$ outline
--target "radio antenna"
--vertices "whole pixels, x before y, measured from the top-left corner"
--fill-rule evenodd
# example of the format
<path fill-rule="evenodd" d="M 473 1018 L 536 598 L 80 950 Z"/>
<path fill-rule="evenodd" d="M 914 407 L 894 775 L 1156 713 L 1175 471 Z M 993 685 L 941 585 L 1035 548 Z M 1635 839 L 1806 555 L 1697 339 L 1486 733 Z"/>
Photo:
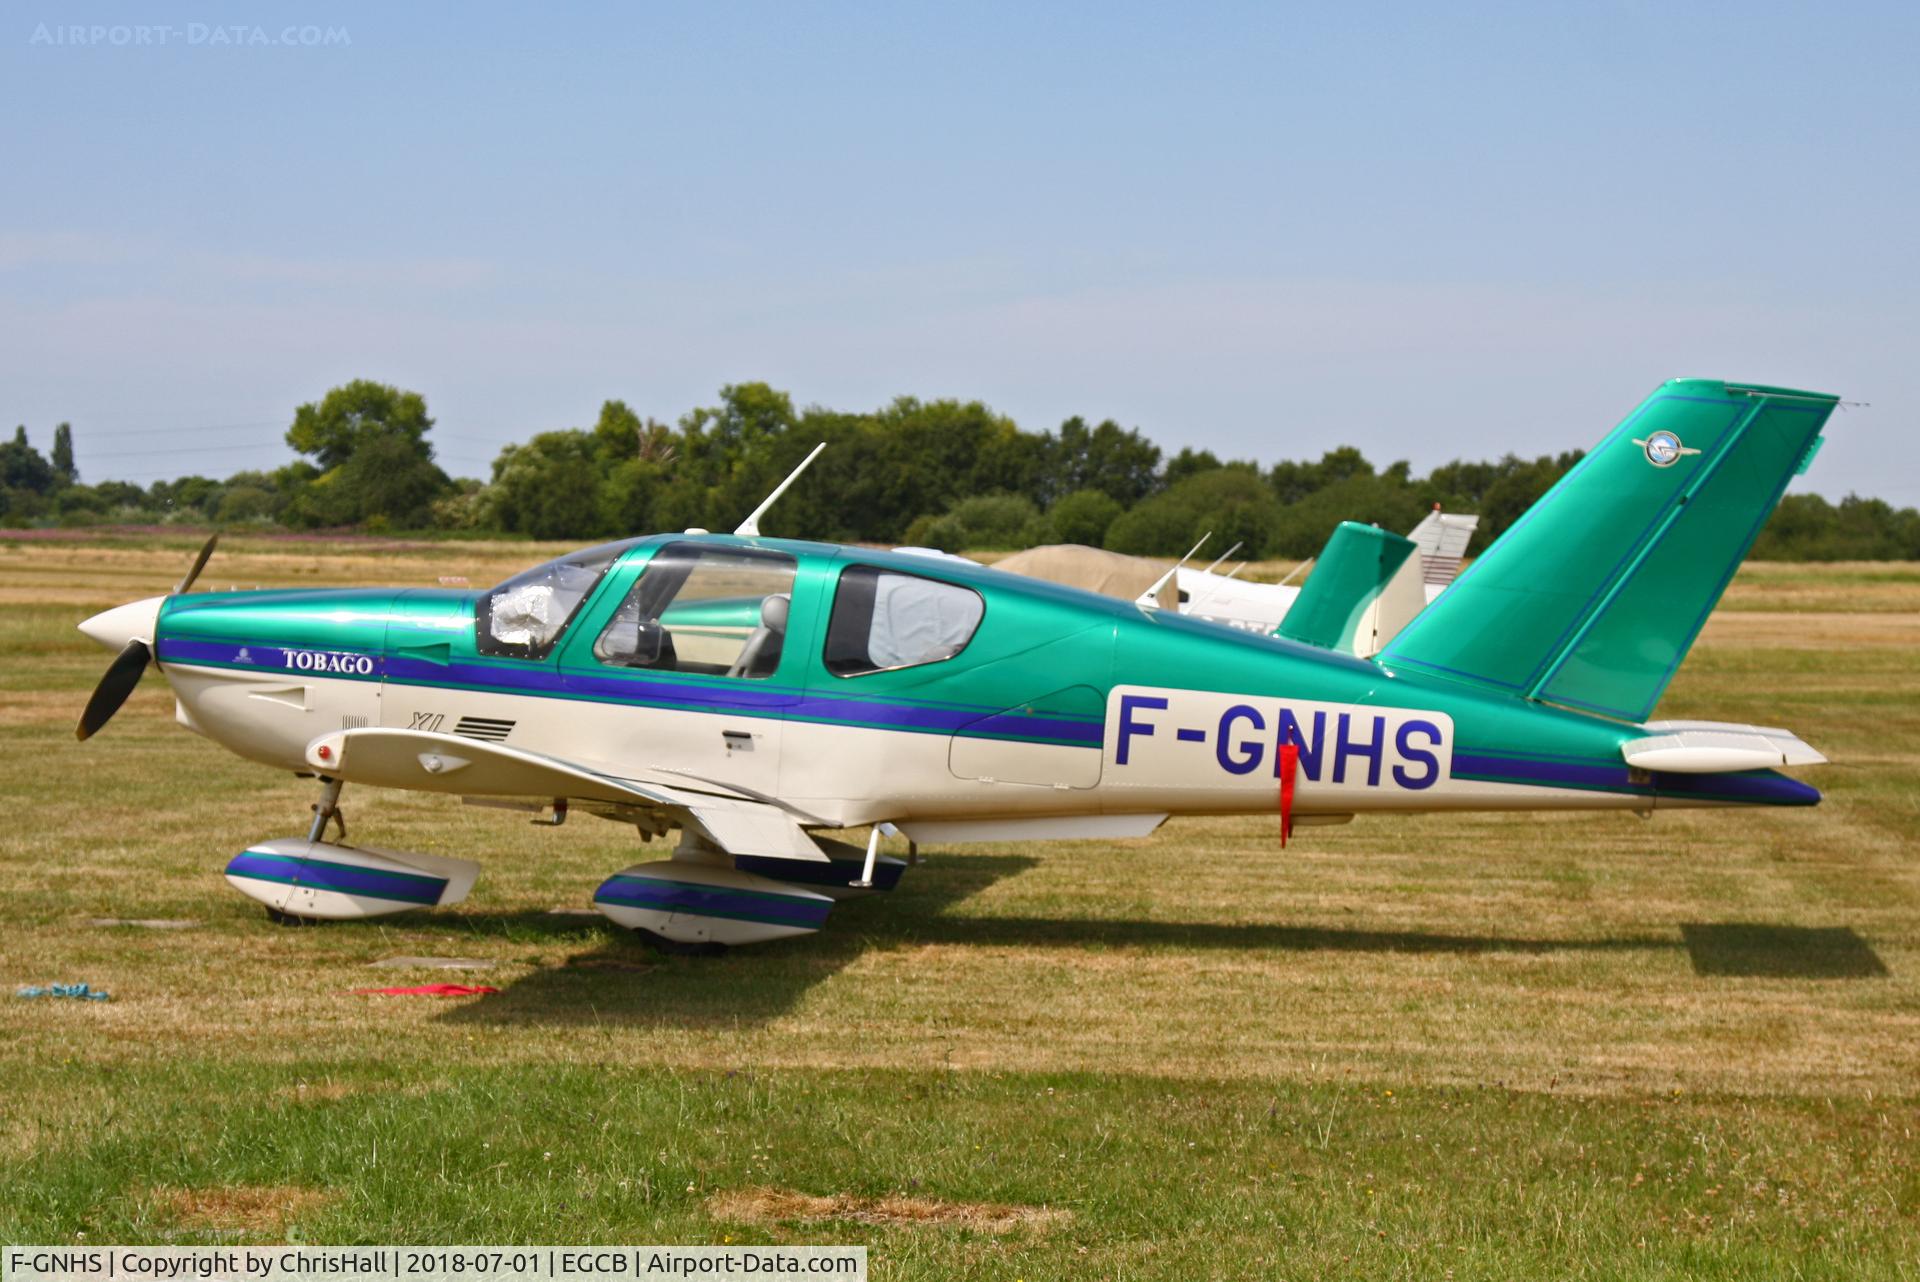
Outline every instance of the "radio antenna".
<path fill-rule="evenodd" d="M 806 457 L 754 510 L 734 531 L 735 536 L 750 537 L 759 537 L 761 533 L 759 526 L 760 519 L 806 469 L 826 446 L 824 441 L 818 444 Z"/>

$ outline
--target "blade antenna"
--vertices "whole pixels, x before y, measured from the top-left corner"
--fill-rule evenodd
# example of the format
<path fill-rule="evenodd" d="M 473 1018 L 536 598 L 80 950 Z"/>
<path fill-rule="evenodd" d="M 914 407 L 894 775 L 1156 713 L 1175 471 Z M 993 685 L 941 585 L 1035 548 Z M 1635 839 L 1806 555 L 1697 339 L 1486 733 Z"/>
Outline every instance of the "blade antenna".
<path fill-rule="evenodd" d="M 1176 575 L 1178 570 L 1189 561 L 1212 536 L 1209 530 L 1175 565 L 1171 567 L 1148 589 L 1136 598 L 1136 605 L 1161 608 L 1158 603 L 1158 595 L 1162 588 Z"/>
<path fill-rule="evenodd" d="M 826 446 L 824 441 L 818 444 L 806 457 L 754 510 L 734 531 L 735 536 L 750 537 L 759 537 L 761 532 L 759 526 L 760 519 L 806 469 Z"/>
<path fill-rule="evenodd" d="M 1210 564 L 1206 568 L 1205 573 L 1213 573 L 1221 563 L 1228 559 L 1244 545 L 1244 540 L 1237 541 Z"/>

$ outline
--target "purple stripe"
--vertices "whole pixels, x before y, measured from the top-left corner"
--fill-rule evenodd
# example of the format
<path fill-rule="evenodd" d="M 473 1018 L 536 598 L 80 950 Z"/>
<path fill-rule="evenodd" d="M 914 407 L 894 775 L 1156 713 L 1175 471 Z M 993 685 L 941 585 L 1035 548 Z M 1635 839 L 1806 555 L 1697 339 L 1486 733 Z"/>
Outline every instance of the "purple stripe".
<path fill-rule="evenodd" d="M 365 680 L 387 679 L 403 683 L 453 686 L 542 697 L 583 696 L 606 702 L 707 711 L 724 710 L 926 732 L 940 732 L 976 737 L 1055 741 L 1067 746 L 1098 748 L 1103 742 L 1103 724 L 1093 721 L 992 712 L 984 716 L 981 706 L 926 706 L 840 696 L 809 695 L 797 689 L 742 682 L 708 684 L 649 677 L 604 676 L 578 670 L 561 671 L 550 665 L 504 666 L 457 662 L 441 664 L 394 655 L 376 656 L 373 676 L 315 672 L 310 675 Z M 234 664 L 241 649 L 255 652 L 250 666 L 272 671 L 298 671 L 264 659 L 285 660 L 283 647 L 197 640 L 161 638 L 157 651 L 161 662 Z"/>
<path fill-rule="evenodd" d="M 225 870 L 228 875 L 316 889 L 426 905 L 437 905 L 447 883 L 445 878 L 360 867 L 314 859 L 245 851 L 234 857 Z"/>
<path fill-rule="evenodd" d="M 768 893 L 744 893 L 703 885 L 640 877 L 614 876 L 595 891 L 594 901 L 660 911 L 776 923 L 818 930 L 825 922 L 833 903 L 812 898 L 786 897 Z"/>
<path fill-rule="evenodd" d="M 1614 789 L 1625 792 L 1651 791 L 1644 786 L 1630 784 L 1629 769 L 1624 763 L 1617 765 L 1603 763 L 1550 761 L 1456 752 L 1453 758 L 1453 772 L 1456 777 L 1484 775 L 1521 780 L 1548 786 L 1570 786 Z"/>
<path fill-rule="evenodd" d="M 1634 783 L 1629 766 L 1594 762 L 1552 761 L 1457 752 L 1452 760 L 1454 777 L 1515 780 L 1534 785 L 1600 789 L 1632 795 L 1698 796 L 1711 799 L 1773 805 L 1813 805 L 1821 801 L 1820 791 L 1795 779 L 1768 770 L 1703 774 L 1653 772 L 1650 783 Z"/>

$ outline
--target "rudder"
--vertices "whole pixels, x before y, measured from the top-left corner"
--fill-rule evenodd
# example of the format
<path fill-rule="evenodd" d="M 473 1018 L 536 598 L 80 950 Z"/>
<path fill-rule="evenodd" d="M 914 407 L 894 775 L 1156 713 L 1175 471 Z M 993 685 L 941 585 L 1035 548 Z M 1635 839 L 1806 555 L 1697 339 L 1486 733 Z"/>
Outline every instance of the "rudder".
<path fill-rule="evenodd" d="M 1814 393 L 1700 380 L 1674 380 L 1659 388 L 1545 495 L 1378 656 L 1388 668 L 1415 670 L 1613 717 L 1639 722 L 1651 711 L 1798 467 L 1809 455 L 1838 398 Z"/>

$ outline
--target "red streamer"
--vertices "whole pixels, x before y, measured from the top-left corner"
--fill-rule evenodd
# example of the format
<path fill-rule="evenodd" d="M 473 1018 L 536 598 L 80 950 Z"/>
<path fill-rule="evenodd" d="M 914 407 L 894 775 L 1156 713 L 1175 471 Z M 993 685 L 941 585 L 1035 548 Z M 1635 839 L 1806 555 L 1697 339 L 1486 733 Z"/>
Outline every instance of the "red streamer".
<path fill-rule="evenodd" d="M 1296 771 L 1298 759 L 1298 745 L 1291 742 L 1283 742 L 1279 747 L 1278 773 L 1280 778 L 1279 789 L 1279 803 L 1281 822 L 1281 846 L 1285 848 L 1291 833 Z"/>

